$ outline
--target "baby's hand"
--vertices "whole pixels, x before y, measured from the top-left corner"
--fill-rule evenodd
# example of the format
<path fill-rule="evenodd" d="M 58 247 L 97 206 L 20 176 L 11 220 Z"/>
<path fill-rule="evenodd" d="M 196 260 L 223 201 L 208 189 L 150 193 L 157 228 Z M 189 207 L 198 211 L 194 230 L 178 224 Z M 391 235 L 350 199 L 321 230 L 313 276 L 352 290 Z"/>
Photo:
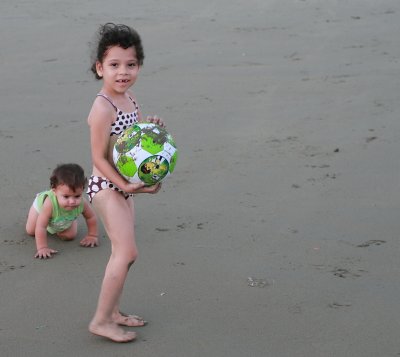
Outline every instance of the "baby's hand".
<path fill-rule="evenodd" d="M 98 246 L 98 237 L 93 235 L 88 235 L 80 241 L 80 245 L 84 247 L 94 247 Z"/>
<path fill-rule="evenodd" d="M 42 247 L 44 248 L 40 248 L 36 253 L 34 257 L 36 258 L 43 259 L 52 258 L 52 254 L 54 254 L 58 253 L 58 251 L 47 247 Z"/>
<path fill-rule="evenodd" d="M 164 123 L 163 119 L 162 119 L 159 117 L 155 115 L 156 116 L 147 116 L 146 121 L 149 122 L 156 124 L 162 127 L 165 127 L 165 123 Z"/>

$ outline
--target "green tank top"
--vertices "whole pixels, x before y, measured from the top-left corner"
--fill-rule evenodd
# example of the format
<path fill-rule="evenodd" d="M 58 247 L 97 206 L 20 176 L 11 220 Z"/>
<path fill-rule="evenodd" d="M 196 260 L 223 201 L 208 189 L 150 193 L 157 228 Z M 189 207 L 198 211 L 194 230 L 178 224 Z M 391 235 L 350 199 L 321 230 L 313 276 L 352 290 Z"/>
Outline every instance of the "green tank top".
<path fill-rule="evenodd" d="M 52 190 L 42 192 L 37 195 L 37 204 L 39 211 L 41 211 L 45 198 L 47 197 L 51 200 L 52 206 L 52 216 L 50 220 L 48 225 L 47 230 L 50 234 L 53 234 L 64 231 L 69 228 L 72 224 L 78 217 L 83 211 L 84 203 L 83 198 L 80 206 L 71 210 L 66 210 L 59 206 L 56 195 Z"/>

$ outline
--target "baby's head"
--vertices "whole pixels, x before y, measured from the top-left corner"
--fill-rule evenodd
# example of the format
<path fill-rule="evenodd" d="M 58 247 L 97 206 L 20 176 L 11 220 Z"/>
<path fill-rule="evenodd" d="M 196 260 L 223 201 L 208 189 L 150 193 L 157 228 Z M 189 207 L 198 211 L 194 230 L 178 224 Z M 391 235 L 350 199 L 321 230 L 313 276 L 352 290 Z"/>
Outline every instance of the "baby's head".
<path fill-rule="evenodd" d="M 97 45 L 94 49 L 92 61 L 91 70 L 97 79 L 101 79 L 96 70 L 96 62 L 102 63 L 108 51 L 111 47 L 118 46 L 124 49 L 132 47 L 135 49 L 137 60 L 139 65 L 142 66 L 144 59 L 144 52 L 139 34 L 133 29 L 128 26 L 121 24 L 107 23 L 99 27 L 97 34 Z"/>
<path fill-rule="evenodd" d="M 56 189 L 58 186 L 63 185 L 68 186 L 74 193 L 78 190 L 83 190 L 87 182 L 87 180 L 85 176 L 84 171 L 81 166 L 73 163 L 68 164 L 61 164 L 56 167 L 53 172 L 50 178 L 50 185 L 51 189 Z"/>

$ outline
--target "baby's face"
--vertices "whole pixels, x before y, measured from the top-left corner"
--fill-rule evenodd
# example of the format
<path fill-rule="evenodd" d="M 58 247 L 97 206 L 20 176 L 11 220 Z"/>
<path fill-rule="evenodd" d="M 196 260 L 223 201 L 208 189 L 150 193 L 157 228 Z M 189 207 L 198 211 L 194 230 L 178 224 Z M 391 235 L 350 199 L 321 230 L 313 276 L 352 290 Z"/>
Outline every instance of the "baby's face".
<path fill-rule="evenodd" d="M 81 204 L 83 197 L 82 198 L 84 188 L 77 188 L 74 192 L 69 186 L 62 184 L 60 185 L 59 185 L 54 189 L 53 190 L 57 198 L 57 200 L 60 206 L 61 207 L 66 210 L 71 210 L 77 207 Z"/>

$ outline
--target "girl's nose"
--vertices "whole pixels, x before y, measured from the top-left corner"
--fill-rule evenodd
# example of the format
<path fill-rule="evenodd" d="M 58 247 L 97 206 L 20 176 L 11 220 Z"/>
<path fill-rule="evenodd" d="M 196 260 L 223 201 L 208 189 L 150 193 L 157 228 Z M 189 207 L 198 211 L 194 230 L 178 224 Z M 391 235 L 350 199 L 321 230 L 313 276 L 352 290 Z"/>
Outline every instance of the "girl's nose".
<path fill-rule="evenodd" d="M 120 66 L 120 72 L 121 74 L 125 74 L 128 73 L 128 69 L 127 66 Z"/>

